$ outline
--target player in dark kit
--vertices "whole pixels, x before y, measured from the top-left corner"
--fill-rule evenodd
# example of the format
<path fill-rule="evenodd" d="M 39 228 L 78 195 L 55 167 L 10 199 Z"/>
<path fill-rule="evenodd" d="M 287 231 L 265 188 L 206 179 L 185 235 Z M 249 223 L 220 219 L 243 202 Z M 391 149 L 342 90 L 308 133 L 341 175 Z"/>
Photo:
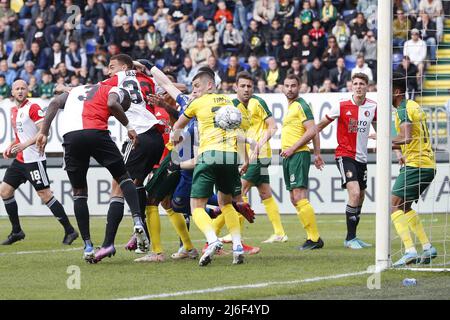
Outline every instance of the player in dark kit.
<path fill-rule="evenodd" d="M 50 102 L 43 125 L 37 137 L 36 145 L 42 153 L 45 148 L 50 126 L 59 109 L 65 109 L 62 116 L 64 163 L 73 190 L 74 210 L 80 232 L 84 241 L 84 258 L 87 262 L 96 263 L 93 244 L 91 240 L 89 226 L 89 211 L 87 203 L 88 193 L 88 187 L 86 177 L 91 156 L 100 164 L 108 170 L 119 185 L 130 208 L 134 223 L 134 232 L 140 244 L 144 245 L 148 241 L 140 214 L 139 202 L 136 188 L 127 171 L 121 153 L 111 138 L 108 130 L 108 119 L 112 114 L 128 131 L 128 136 L 134 145 L 137 143 L 137 134 L 135 130 L 130 124 L 125 112 L 130 107 L 131 99 L 129 94 L 125 89 L 98 84 L 81 86 L 72 89 L 69 93 L 65 92 Z"/>

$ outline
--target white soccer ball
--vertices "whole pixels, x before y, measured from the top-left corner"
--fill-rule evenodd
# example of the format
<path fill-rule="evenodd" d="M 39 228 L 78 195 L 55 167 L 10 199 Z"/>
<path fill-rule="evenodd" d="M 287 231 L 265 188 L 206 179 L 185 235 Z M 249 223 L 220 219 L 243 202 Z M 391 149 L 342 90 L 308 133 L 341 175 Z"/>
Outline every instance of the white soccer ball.
<path fill-rule="evenodd" d="M 242 120 L 242 115 L 238 108 L 237 108 L 233 106 L 224 106 L 219 109 L 215 114 L 215 123 L 222 129 L 226 130 L 235 129 L 239 127 L 240 127 Z"/>

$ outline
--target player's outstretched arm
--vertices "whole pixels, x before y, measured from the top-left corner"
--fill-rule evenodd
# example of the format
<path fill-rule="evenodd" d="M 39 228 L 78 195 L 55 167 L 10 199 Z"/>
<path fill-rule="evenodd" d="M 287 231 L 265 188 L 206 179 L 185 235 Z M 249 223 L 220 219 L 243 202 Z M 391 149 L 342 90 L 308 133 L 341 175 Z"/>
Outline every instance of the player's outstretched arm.
<path fill-rule="evenodd" d="M 50 103 L 47 109 L 45 117 L 39 132 L 36 138 L 36 145 L 38 148 L 40 153 L 43 154 L 45 150 L 45 147 L 47 143 L 47 139 L 52 121 L 53 121 L 59 109 L 63 109 L 66 102 L 69 94 L 68 92 L 65 92 L 60 95 L 54 98 Z"/>
<path fill-rule="evenodd" d="M 182 93 L 165 74 L 159 69 L 155 66 L 153 67 L 152 67 L 150 71 L 155 80 L 158 84 L 160 86 L 175 100 L 176 100 L 178 96 Z"/>

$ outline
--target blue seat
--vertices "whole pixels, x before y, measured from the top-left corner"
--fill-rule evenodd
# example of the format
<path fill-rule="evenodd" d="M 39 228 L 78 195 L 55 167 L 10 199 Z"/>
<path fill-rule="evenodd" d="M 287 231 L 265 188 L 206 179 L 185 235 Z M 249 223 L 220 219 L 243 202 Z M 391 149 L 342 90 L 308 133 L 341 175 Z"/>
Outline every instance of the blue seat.
<path fill-rule="evenodd" d="M 356 56 L 350 55 L 348 55 L 344 57 L 345 62 L 345 66 L 347 70 L 351 71 L 356 65 Z"/>
<path fill-rule="evenodd" d="M 6 44 L 6 55 L 7 53 L 8 57 L 13 50 L 14 46 L 14 41 L 8 41 Z"/>
<path fill-rule="evenodd" d="M 260 67 L 265 71 L 267 71 L 269 67 L 268 64 L 269 60 L 274 57 L 270 56 L 262 56 L 264 57 L 260 57 L 259 60 Z"/>
<path fill-rule="evenodd" d="M 165 63 L 164 59 L 158 59 L 155 61 L 155 65 L 160 69 L 162 69 L 164 66 L 164 61 Z"/>
<path fill-rule="evenodd" d="M 229 57 L 226 58 L 218 59 L 219 68 L 223 71 L 224 69 L 225 71 L 228 66 L 229 62 Z"/>
<path fill-rule="evenodd" d="M 393 66 L 394 71 L 402 61 L 403 57 L 403 54 L 399 53 L 395 53 L 394 55 L 393 53 L 393 58 L 392 60 Z"/>
<path fill-rule="evenodd" d="M 342 14 L 342 15 L 344 18 L 348 16 L 352 15 L 357 11 L 355 10 L 344 10 Z"/>

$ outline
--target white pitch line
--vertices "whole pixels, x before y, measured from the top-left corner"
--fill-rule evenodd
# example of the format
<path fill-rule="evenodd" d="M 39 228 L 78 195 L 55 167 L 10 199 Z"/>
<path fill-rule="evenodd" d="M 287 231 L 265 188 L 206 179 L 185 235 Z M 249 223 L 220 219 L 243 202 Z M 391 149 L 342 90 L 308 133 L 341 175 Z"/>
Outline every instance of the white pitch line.
<path fill-rule="evenodd" d="M 84 247 L 80 247 L 78 248 L 63 249 L 45 250 L 26 251 L 13 252 L 1 253 L 0 252 L 0 256 L 13 255 L 19 255 L 32 254 L 49 253 L 66 252 L 71 251 L 82 250 L 83 248 Z"/>
<path fill-rule="evenodd" d="M 269 282 L 252 284 L 231 286 L 217 287 L 204 289 L 184 291 L 148 295 L 133 297 L 118 299 L 119 300 L 142 300 L 164 298 L 195 294 L 203 294 L 207 293 L 220 292 L 232 290 L 251 289 L 267 287 L 271 286 L 290 285 L 314 282 L 333 279 L 338 279 L 347 277 L 367 274 L 372 272 L 366 271 L 359 272 L 334 275 L 330 276 L 318 277 L 306 279 L 289 281 L 285 281 Z"/>

